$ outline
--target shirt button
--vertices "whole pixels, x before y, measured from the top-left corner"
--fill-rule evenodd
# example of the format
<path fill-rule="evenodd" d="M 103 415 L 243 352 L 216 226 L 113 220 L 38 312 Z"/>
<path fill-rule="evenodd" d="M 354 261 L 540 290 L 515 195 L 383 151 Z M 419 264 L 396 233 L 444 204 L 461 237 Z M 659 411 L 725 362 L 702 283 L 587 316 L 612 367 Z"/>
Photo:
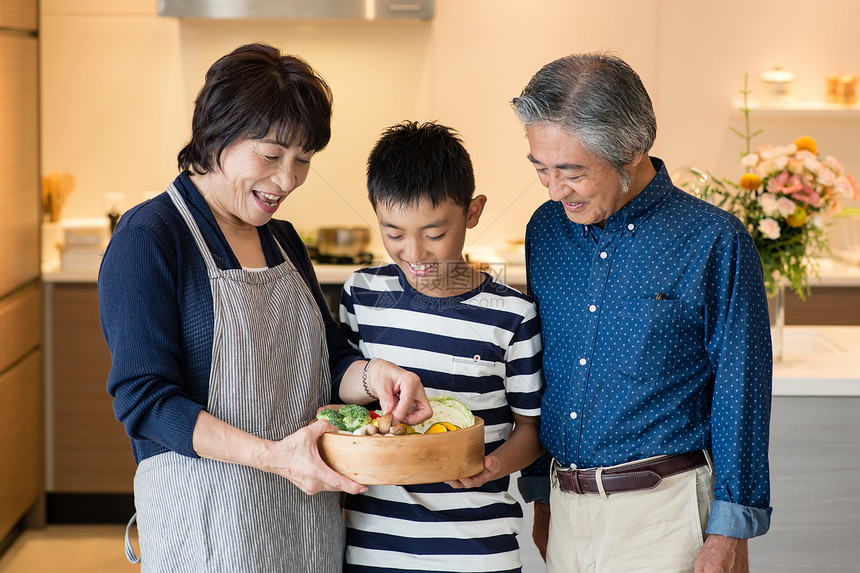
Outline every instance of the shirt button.
<path fill-rule="evenodd" d="M 581 358 L 579 361 L 580 366 L 581 365 L 585 365 L 587 362 L 585 358 Z"/>
<path fill-rule="evenodd" d="M 576 419 L 578 416 L 577 412 L 574 411 L 570 413 L 570 418 L 572 419 Z"/>
<path fill-rule="evenodd" d="M 590 305 L 588 308 L 589 311 L 591 312 L 595 312 L 597 308 L 595 305 Z"/>
<path fill-rule="evenodd" d="M 627 225 L 628 230 L 632 230 L 631 231 L 635 228 L 635 225 L 631 223 Z"/>
<path fill-rule="evenodd" d="M 606 252 L 601 252 L 599 256 L 600 256 L 601 259 L 606 259 L 608 255 Z"/>
<path fill-rule="evenodd" d="M 575 463 L 571 463 L 569 467 L 573 470 L 577 469 L 577 465 Z"/>

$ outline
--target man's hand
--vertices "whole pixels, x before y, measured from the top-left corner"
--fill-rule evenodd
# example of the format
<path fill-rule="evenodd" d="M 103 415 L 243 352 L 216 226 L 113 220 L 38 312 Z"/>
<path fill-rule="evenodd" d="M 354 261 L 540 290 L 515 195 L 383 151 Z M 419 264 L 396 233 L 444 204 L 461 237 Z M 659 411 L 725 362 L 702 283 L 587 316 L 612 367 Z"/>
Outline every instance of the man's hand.
<path fill-rule="evenodd" d="M 534 517 L 532 537 L 535 544 L 538 549 L 543 560 L 546 561 L 546 555 L 549 529 L 550 515 L 550 504 L 538 501 L 534 501 Z"/>
<path fill-rule="evenodd" d="M 732 538 L 719 535 L 709 535 L 704 544 L 695 562 L 694 573 L 749 573 L 748 552 L 748 546 L 747 539 Z"/>

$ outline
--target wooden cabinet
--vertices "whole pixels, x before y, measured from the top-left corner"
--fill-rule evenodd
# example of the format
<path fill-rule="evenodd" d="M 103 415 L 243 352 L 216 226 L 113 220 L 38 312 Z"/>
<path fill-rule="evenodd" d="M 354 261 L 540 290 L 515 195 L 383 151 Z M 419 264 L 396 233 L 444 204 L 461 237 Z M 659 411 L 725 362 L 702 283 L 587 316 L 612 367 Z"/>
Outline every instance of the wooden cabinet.
<path fill-rule="evenodd" d="M 43 489 L 43 412 L 41 334 L 41 290 L 37 283 L 0 300 L 0 438 L 0 538 L 10 531 L 28 510 L 39 502 Z"/>
<path fill-rule="evenodd" d="M 0 33 L 0 151 L 0 244 L 0 298 L 28 282 L 38 280 L 40 273 L 39 227 L 40 223 L 41 187 L 39 171 L 38 127 L 38 40 L 33 37 Z"/>
<path fill-rule="evenodd" d="M 53 422 L 50 439 L 51 474 L 49 478 L 49 491 L 53 493 L 132 493 L 135 467 L 130 441 L 121 425 L 113 416 L 112 399 L 105 388 L 112 361 L 100 327 L 97 287 L 92 283 L 57 283 L 46 285 L 51 333 L 49 366 L 52 378 L 50 404 Z"/>
<path fill-rule="evenodd" d="M 0 540 L 7 536 L 30 509 L 40 504 L 44 487 L 42 368 L 42 323 L 40 277 L 40 236 L 41 190 L 39 166 L 38 65 L 38 17 L 36 0 L 4 0 L 0 4 L 0 461 Z"/>
<path fill-rule="evenodd" d="M 4 0 L 0 5 L 0 28 L 5 28 L 17 30 L 36 31 L 38 27 L 38 8 L 36 0 Z"/>
<path fill-rule="evenodd" d="M 42 343 L 42 293 L 40 283 L 30 283 L 29 285 L 4 298 L 0 299 L 0 373 L 5 372 L 25 356 L 34 351 L 39 349 Z"/>
<path fill-rule="evenodd" d="M 811 293 L 804 301 L 788 289 L 785 294 L 785 324 L 790 325 L 860 325 L 860 287 L 811 287 Z"/>

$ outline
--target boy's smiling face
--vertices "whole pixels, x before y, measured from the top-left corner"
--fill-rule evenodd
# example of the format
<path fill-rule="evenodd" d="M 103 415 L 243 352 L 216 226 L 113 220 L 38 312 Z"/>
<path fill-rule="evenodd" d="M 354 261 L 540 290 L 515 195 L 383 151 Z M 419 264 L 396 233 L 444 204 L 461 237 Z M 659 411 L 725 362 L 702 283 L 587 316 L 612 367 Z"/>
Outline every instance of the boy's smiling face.
<path fill-rule="evenodd" d="M 480 195 L 471 200 L 468 211 L 449 200 L 435 207 L 423 198 L 417 204 L 396 206 L 377 204 L 376 211 L 384 247 L 391 258 L 401 269 L 412 287 L 423 294 L 438 297 L 451 296 L 467 292 L 480 284 L 483 276 L 465 262 L 463 255 L 466 230 L 477 225 L 487 197 Z"/>

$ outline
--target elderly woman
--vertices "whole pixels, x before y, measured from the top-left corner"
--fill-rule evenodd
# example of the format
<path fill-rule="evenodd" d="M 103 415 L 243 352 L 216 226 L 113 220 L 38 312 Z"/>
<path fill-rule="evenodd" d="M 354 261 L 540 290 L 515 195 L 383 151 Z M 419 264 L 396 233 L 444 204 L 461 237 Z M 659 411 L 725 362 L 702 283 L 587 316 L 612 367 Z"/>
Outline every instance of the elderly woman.
<path fill-rule="evenodd" d="M 108 385 L 116 415 L 129 433 L 138 467 L 134 487 L 143 571 L 340 571 L 344 537 L 339 491 L 357 493 L 367 489 L 330 469 L 321 461 L 315 442 L 331 425 L 321 421 L 308 425 L 319 407 L 331 401 L 366 403 L 378 398 L 383 409 L 412 424 L 428 417 L 431 411 L 418 377 L 382 360 L 365 361 L 343 340 L 327 308 L 306 251 L 291 223 L 272 218 L 286 197 L 305 181 L 313 155 L 324 148 L 330 139 L 331 91 L 307 63 L 264 44 L 245 45 L 218 60 L 209 70 L 194 109 L 191 141 L 177 155 L 181 172 L 164 193 L 124 214 L 105 253 L 98 280 L 103 330 L 113 359 Z"/>

